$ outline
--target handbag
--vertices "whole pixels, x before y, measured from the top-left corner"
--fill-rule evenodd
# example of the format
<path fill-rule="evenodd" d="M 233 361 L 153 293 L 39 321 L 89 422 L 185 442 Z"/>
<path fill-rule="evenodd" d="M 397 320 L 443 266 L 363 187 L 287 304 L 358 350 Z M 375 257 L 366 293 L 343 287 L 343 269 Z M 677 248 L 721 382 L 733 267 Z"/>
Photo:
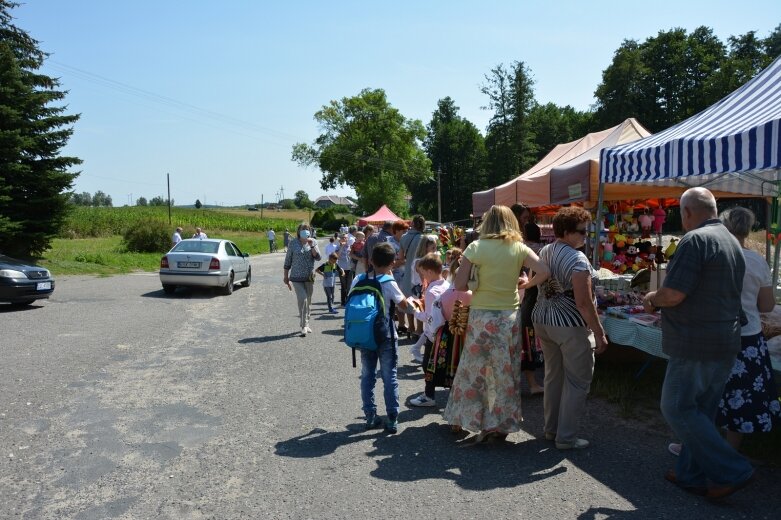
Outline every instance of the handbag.
<path fill-rule="evenodd" d="M 473 264 L 471 266 L 469 278 L 467 284 L 468 289 L 473 292 L 476 291 L 479 285 L 479 269 L 477 265 Z"/>

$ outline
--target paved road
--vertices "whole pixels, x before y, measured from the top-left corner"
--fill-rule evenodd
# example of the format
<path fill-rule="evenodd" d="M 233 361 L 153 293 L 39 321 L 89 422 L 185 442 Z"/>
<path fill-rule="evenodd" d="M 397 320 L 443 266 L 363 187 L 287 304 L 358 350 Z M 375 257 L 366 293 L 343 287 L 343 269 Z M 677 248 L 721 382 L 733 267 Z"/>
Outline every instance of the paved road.
<path fill-rule="evenodd" d="M 253 258 L 253 284 L 227 297 L 196 291 L 182 291 L 171 297 L 163 295 L 156 275 L 132 275 L 107 278 L 61 277 L 52 299 L 22 311 L 0 308 L 0 518 L 152 518 L 175 519 L 230 518 L 583 518 L 778 518 L 778 470 L 762 469 L 759 483 L 718 507 L 681 492 L 660 478 L 673 461 L 666 453 L 667 432 L 619 419 L 606 403 L 591 399 L 583 431 L 594 447 L 579 453 L 560 452 L 540 439 L 541 399 L 525 400 L 525 429 L 498 445 L 462 448 L 436 410 L 403 408 L 399 435 L 362 431 L 357 369 L 351 367 L 349 350 L 340 343 L 340 318 L 325 314 L 323 293 L 317 289 L 312 336 L 297 337 L 294 296 L 281 284 L 281 254 Z M 422 377 L 402 349 L 400 392 L 405 399 L 422 389 Z M 438 401 L 443 408 L 447 393 L 439 392 Z"/>

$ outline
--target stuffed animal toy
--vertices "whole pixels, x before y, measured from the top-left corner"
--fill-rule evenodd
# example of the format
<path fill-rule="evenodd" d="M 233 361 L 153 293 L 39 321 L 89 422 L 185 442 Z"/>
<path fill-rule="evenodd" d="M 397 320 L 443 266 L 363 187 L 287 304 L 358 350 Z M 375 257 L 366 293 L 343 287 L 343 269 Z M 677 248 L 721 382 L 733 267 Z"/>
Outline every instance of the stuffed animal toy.
<path fill-rule="evenodd" d="M 673 257 L 677 248 L 676 239 L 672 238 L 670 243 L 664 252 L 666 258 L 669 260 Z"/>
<path fill-rule="evenodd" d="M 642 238 L 646 238 L 650 237 L 650 234 L 654 217 L 648 214 L 648 210 L 646 209 L 643 214 L 638 217 L 639 224 L 642 230 Z"/>
<path fill-rule="evenodd" d="M 627 237 L 622 234 L 618 233 L 614 235 L 615 246 L 620 249 L 622 249 L 626 247 L 626 243 Z"/>
<path fill-rule="evenodd" d="M 665 222 L 666 218 L 666 212 L 661 206 L 657 208 L 653 212 L 654 219 L 652 224 L 654 233 L 658 235 L 662 233 L 662 227 Z"/>
<path fill-rule="evenodd" d="M 639 226 L 636 220 L 633 219 L 627 226 L 627 232 L 632 233 L 638 233 L 639 231 Z"/>

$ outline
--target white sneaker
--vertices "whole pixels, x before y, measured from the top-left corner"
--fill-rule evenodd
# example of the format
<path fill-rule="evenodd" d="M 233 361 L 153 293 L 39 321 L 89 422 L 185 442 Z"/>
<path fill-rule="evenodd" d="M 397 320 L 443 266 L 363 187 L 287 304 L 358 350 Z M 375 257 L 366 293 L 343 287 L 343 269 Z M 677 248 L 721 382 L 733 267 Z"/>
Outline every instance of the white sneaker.
<path fill-rule="evenodd" d="M 420 348 L 416 345 L 412 345 L 410 348 L 410 354 L 412 355 L 413 359 L 419 363 L 423 363 L 423 355 L 420 351 Z"/>
<path fill-rule="evenodd" d="M 306 327 L 305 327 L 301 329 L 301 335 L 302 337 L 306 337 L 308 332 Z"/>
<path fill-rule="evenodd" d="M 409 402 L 411 406 L 422 407 L 436 407 L 436 401 L 428 397 L 423 393 L 417 397 L 413 398 Z"/>
<path fill-rule="evenodd" d="M 573 442 L 556 442 L 555 444 L 556 448 L 560 450 L 581 449 L 585 449 L 590 445 L 589 441 L 580 438 L 576 438 Z"/>
<path fill-rule="evenodd" d="M 306 333 L 311 333 L 313 332 L 311 328 L 308 326 L 306 326 L 305 329 Z"/>

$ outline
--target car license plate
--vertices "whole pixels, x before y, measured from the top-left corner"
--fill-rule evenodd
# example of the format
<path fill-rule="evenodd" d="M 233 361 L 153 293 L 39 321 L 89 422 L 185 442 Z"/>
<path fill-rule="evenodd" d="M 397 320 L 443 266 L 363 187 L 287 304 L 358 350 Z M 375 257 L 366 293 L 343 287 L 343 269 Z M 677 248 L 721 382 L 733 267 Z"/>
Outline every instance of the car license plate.
<path fill-rule="evenodd" d="M 177 266 L 180 268 L 198 268 L 201 266 L 201 262 L 177 262 Z"/>
<path fill-rule="evenodd" d="M 37 291 L 38 290 L 50 290 L 51 288 L 51 282 L 38 282 L 36 286 Z"/>

